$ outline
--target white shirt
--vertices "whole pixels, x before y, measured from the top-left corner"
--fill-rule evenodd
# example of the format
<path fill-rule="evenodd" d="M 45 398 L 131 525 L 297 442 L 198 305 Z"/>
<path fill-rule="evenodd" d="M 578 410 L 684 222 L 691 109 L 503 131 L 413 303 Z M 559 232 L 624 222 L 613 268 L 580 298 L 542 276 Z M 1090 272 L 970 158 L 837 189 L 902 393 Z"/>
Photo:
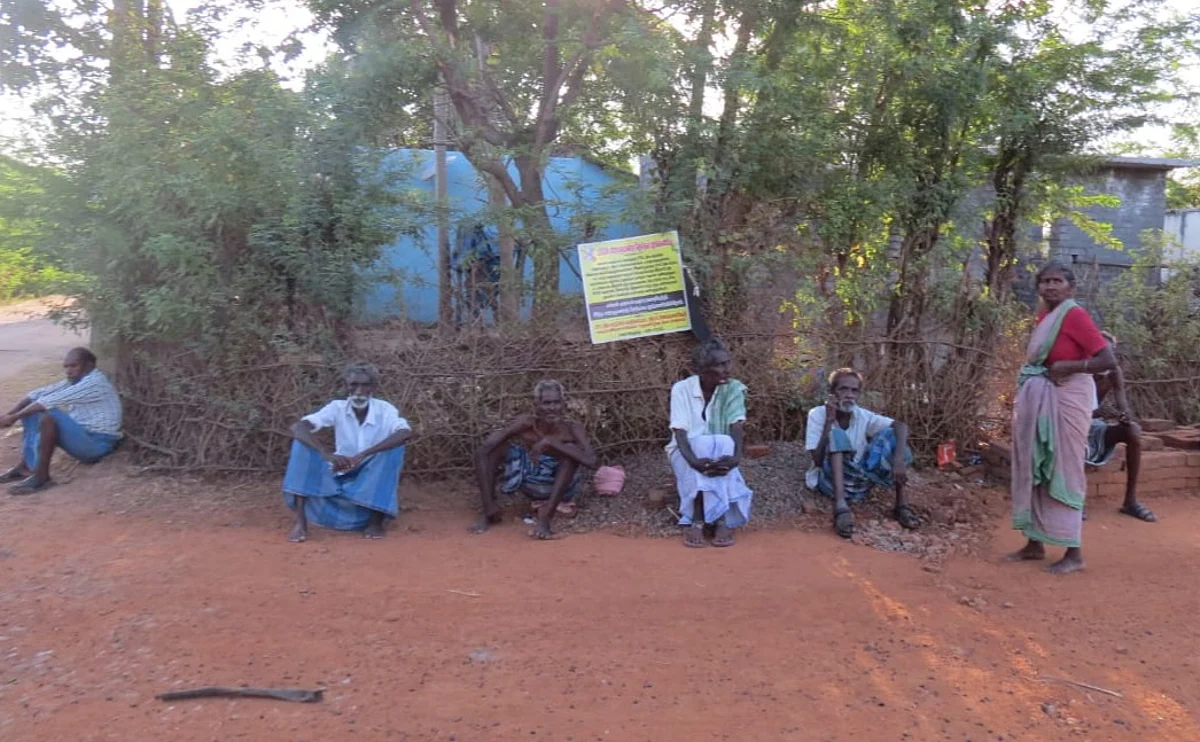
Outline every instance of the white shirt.
<path fill-rule="evenodd" d="M 698 375 L 692 375 L 672 385 L 670 405 L 670 423 L 671 437 L 666 449 L 669 454 L 677 448 L 674 434 L 674 430 L 685 430 L 688 438 L 708 434 L 707 409 L 716 397 L 716 390 L 707 404 L 705 403 Z M 743 416 L 729 422 L 732 423 L 746 420 Z"/>
<path fill-rule="evenodd" d="M 845 430 L 855 450 L 854 463 L 860 463 L 868 448 L 868 441 L 894 424 L 893 419 L 857 406 L 852 414 L 849 426 Z M 805 448 L 812 453 L 820 446 L 826 420 L 826 410 L 823 404 L 810 409 L 807 418 L 805 441 Z M 816 489 L 819 481 L 819 470 L 814 464 L 805 475 L 806 485 L 811 489 Z M 834 426 L 838 424 L 835 419 Z"/>
<path fill-rule="evenodd" d="M 344 456 L 352 456 L 375 445 L 401 430 L 411 430 L 408 421 L 399 415 L 397 408 L 382 399 L 371 398 L 365 419 L 361 424 L 347 399 L 335 399 L 316 412 L 302 418 L 313 426 L 314 431 L 333 426 L 335 435 L 335 453 Z"/>
<path fill-rule="evenodd" d="M 118 394 L 102 372 L 94 369 L 74 383 L 62 380 L 34 390 L 26 396 L 32 401 L 39 403 L 48 410 L 59 409 L 65 412 L 82 427 L 90 432 L 116 436 L 121 435 L 122 411 Z"/>

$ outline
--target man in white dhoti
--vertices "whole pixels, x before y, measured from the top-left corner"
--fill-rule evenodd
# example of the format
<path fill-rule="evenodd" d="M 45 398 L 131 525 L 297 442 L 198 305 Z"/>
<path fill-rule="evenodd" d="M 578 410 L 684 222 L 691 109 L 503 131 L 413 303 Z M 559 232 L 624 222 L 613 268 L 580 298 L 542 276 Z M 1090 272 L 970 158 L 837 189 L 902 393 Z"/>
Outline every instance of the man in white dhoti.
<path fill-rule="evenodd" d="M 691 548 L 706 547 L 705 530 L 711 531 L 713 546 L 726 547 L 734 544 L 734 530 L 748 523 L 751 507 L 752 493 L 738 467 L 743 454 L 743 426 L 746 419 L 745 397 L 746 385 L 730 377 L 731 357 L 723 342 L 714 338 L 700 344 L 693 352 L 692 365 L 694 374 L 674 384 L 671 395 L 670 414 L 671 441 L 666 448 L 680 495 L 680 525 L 685 528 L 684 545 Z"/>

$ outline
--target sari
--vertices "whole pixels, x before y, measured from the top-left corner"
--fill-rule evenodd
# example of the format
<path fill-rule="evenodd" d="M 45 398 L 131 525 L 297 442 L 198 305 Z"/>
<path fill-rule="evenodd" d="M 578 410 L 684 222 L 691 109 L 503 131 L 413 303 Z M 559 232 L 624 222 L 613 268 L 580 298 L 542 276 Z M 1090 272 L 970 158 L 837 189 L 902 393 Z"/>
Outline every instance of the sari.
<path fill-rule="evenodd" d="M 1045 360 L 1056 340 L 1067 312 L 1079 305 L 1067 299 L 1043 318 L 1032 333 L 1027 350 L 1027 364 L 1021 368 L 1012 424 L 1012 482 L 1013 526 L 1031 540 L 1062 547 L 1077 547 L 1081 545 L 1084 501 L 1086 490 L 1085 458 L 1092 415 L 1094 383 L 1090 374 L 1076 373 L 1056 385 L 1049 378 Z"/>

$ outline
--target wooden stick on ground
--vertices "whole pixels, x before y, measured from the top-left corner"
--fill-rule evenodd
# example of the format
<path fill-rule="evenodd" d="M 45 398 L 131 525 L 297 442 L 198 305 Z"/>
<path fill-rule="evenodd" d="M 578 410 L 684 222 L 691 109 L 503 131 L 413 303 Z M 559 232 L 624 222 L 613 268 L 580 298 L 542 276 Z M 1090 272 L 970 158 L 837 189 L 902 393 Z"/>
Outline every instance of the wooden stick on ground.
<path fill-rule="evenodd" d="M 211 686 L 200 688 L 166 692 L 156 696 L 158 700 L 168 701 L 210 697 L 258 697 L 302 703 L 314 703 L 322 700 L 324 689 L 317 689 L 313 690 L 301 689 L 236 687 L 226 687 Z"/>
<path fill-rule="evenodd" d="M 1086 683 L 1064 678 L 1058 678 L 1047 677 L 1041 678 L 1042 682 L 1060 682 L 1076 686 L 1085 689 L 1102 693 L 1119 698 L 1123 698 L 1123 694 L 1117 691 L 1107 689 Z"/>

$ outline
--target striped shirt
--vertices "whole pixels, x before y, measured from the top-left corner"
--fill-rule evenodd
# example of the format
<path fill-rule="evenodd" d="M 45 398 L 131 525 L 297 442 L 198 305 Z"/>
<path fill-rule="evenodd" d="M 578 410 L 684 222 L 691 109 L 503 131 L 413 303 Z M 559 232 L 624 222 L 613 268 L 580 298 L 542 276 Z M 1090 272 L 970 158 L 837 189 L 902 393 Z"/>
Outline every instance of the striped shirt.
<path fill-rule="evenodd" d="M 122 412 L 118 393 L 100 370 L 93 370 L 73 384 L 65 379 L 34 390 L 27 395 L 32 402 L 37 402 L 47 409 L 59 409 L 64 411 L 89 432 L 116 436 L 120 435 Z"/>

